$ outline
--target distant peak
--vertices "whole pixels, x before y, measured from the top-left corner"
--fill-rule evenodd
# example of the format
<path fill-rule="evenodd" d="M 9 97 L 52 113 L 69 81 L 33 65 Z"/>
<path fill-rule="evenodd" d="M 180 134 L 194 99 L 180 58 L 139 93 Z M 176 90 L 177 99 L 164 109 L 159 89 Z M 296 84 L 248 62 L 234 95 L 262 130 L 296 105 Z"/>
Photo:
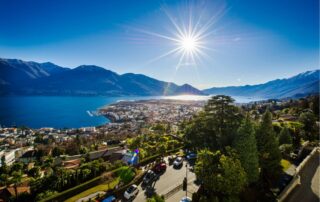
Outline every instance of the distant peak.
<path fill-rule="evenodd" d="M 189 84 L 185 84 L 181 85 L 181 87 L 194 88 L 194 87 Z"/>
<path fill-rule="evenodd" d="M 77 67 L 74 69 L 83 70 L 105 70 L 107 69 L 94 65 L 81 65 Z"/>

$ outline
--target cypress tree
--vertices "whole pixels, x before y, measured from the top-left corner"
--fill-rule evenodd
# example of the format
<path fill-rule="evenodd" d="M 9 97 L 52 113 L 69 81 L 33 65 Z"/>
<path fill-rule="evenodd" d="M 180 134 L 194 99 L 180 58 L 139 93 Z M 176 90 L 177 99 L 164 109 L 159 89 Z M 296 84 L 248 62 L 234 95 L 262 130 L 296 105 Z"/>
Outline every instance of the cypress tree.
<path fill-rule="evenodd" d="M 292 144 L 292 138 L 289 131 L 287 127 L 283 127 L 280 133 L 279 138 L 279 143 L 280 145 L 285 144 Z"/>
<path fill-rule="evenodd" d="M 238 133 L 234 141 L 234 147 L 237 151 L 238 152 L 240 161 L 242 166 L 245 170 L 247 174 L 247 178 L 249 183 L 251 183 L 256 182 L 259 178 L 259 161 L 255 135 L 253 126 L 251 121 L 249 117 L 247 116 L 245 120 L 243 122 L 238 130 Z"/>
<path fill-rule="evenodd" d="M 259 126 L 256 134 L 258 150 L 259 154 L 259 163 L 260 165 L 262 178 L 271 186 L 271 182 L 275 182 L 275 181 L 279 176 L 281 172 L 281 167 L 280 163 L 281 159 L 281 154 L 279 149 L 279 145 L 272 125 L 272 115 L 268 109 L 263 116 L 261 122 Z"/>

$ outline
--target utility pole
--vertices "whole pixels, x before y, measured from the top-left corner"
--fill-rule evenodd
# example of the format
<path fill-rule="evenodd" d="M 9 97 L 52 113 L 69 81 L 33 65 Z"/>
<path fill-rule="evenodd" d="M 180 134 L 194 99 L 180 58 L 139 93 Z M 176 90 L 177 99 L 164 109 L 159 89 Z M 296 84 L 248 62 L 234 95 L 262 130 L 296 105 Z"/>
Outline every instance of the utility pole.
<path fill-rule="evenodd" d="M 188 173 L 188 165 L 186 162 L 186 176 L 185 180 L 186 186 L 186 196 L 187 198 L 187 193 L 188 179 L 187 181 Z"/>

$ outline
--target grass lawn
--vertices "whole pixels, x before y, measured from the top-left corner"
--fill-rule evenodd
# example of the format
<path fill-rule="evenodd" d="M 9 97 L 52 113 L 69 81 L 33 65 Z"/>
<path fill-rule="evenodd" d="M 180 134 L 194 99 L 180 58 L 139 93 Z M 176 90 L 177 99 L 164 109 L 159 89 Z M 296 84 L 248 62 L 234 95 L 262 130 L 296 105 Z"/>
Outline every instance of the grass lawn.
<path fill-rule="evenodd" d="M 285 171 L 292 165 L 288 160 L 282 159 L 281 162 L 281 166 L 283 167 L 283 171 Z"/>
<path fill-rule="evenodd" d="M 81 192 L 81 193 L 74 196 L 66 200 L 65 202 L 73 202 L 77 200 L 99 191 L 106 191 L 115 187 L 119 182 L 119 178 L 116 178 L 108 184 L 109 183 L 103 183 L 101 184 L 86 190 L 87 191 Z"/>

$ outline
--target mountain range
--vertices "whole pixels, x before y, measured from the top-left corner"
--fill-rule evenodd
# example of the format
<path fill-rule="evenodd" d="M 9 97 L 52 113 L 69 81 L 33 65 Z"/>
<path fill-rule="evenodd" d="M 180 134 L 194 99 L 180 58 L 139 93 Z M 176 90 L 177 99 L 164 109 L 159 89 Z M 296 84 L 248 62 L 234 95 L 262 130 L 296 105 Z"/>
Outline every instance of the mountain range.
<path fill-rule="evenodd" d="M 319 80 L 320 70 L 315 70 L 313 71 L 307 71 L 286 79 L 278 79 L 267 82 L 262 84 L 254 85 L 237 86 L 221 87 L 216 87 L 203 90 L 204 93 L 209 94 L 223 94 L 233 96 L 245 96 L 259 98 L 280 98 L 303 97 L 312 94 L 319 94 Z"/>
<path fill-rule="evenodd" d="M 49 62 L 45 63 L 28 62 L 15 59 L 0 59 L 0 95 L 97 95 L 120 96 L 128 96 L 133 95 L 138 96 L 171 95 L 190 94 L 203 95 L 204 93 L 190 85 L 186 84 L 180 86 L 170 82 L 165 82 L 140 74 L 129 73 L 120 75 L 104 68 L 92 65 L 82 65 L 73 69 L 62 67 Z"/>
<path fill-rule="evenodd" d="M 0 95 L 96 95 L 119 96 L 146 96 L 191 94 L 195 95 L 216 94 L 223 94 L 233 96 L 243 96 L 263 98 L 275 98 L 298 97 L 319 93 L 319 70 L 308 71 L 286 79 L 277 79 L 263 84 L 239 86 L 219 87 L 212 88 L 201 91 L 188 84 L 180 85 L 170 82 L 161 81 L 141 74 L 126 73 L 121 75 L 107 69 L 93 65 L 82 65 L 73 69 L 59 66 L 49 62 L 44 63 L 30 62 L 14 59 L 0 59 Z"/>

